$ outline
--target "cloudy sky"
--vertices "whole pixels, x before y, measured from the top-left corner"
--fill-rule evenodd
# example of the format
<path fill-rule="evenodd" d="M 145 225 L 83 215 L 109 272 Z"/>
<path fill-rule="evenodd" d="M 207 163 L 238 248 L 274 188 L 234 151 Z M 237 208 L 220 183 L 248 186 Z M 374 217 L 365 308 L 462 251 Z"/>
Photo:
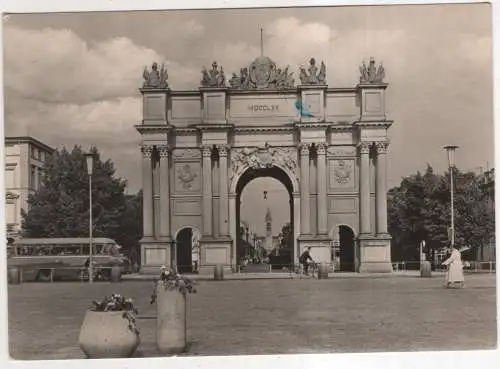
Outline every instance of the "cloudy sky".
<path fill-rule="evenodd" d="M 427 162 L 441 172 L 447 164 L 443 146 L 452 143 L 460 145 L 456 164 L 462 169 L 473 169 L 493 163 L 493 122 L 491 6 L 487 4 L 307 8 L 189 11 L 170 11 L 13 15 L 4 17 L 5 135 L 29 134 L 55 147 L 94 144 L 115 163 L 118 174 L 128 180 L 130 193 L 140 189 L 140 137 L 133 127 L 141 118 L 140 95 L 136 89 L 142 84 L 142 69 L 154 61 L 166 61 L 172 89 L 198 88 L 201 67 L 217 59 L 228 75 L 250 63 L 260 52 L 260 27 L 264 28 L 265 54 L 281 65 L 301 66 L 312 56 L 326 62 L 328 85 L 336 87 L 353 87 L 358 79 L 358 64 L 371 56 L 383 62 L 386 70 L 388 116 L 395 121 L 390 131 L 389 186 L 397 185 L 403 176 L 425 169 Z M 274 229 L 286 220 L 288 209 L 280 211 L 278 202 L 273 200 Z M 261 197 L 262 187 L 253 186 L 252 194 L 248 199 Z M 253 219 L 263 227 L 263 215 Z M 280 187 L 270 184 L 268 189 L 275 191 Z"/>

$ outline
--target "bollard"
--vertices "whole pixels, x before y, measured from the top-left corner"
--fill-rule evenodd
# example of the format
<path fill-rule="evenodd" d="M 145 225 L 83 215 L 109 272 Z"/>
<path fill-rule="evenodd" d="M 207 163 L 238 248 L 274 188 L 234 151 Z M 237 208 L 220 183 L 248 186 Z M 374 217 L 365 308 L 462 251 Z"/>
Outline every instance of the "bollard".
<path fill-rule="evenodd" d="M 121 273 L 121 269 L 120 266 L 112 266 L 111 271 L 111 281 L 116 283 L 117 282 L 121 282 L 122 277 Z"/>
<path fill-rule="evenodd" d="M 321 263 L 320 263 L 318 271 L 318 279 L 328 279 L 328 267 L 327 263 L 323 262 Z"/>
<path fill-rule="evenodd" d="M 221 264 L 217 264 L 214 268 L 214 280 L 220 281 L 224 279 L 223 265 Z"/>
<path fill-rule="evenodd" d="M 420 267 L 420 276 L 423 278 L 428 278 L 432 277 L 431 265 L 429 261 L 422 261 Z"/>
<path fill-rule="evenodd" d="M 157 285 L 157 294 L 157 344 L 159 352 L 163 354 L 175 354 L 183 352 L 186 346 L 186 296 L 176 289 L 167 289 L 161 285 Z"/>
<path fill-rule="evenodd" d="M 20 282 L 20 271 L 18 267 L 9 267 L 8 270 L 8 282 L 11 284 L 19 284 Z"/>

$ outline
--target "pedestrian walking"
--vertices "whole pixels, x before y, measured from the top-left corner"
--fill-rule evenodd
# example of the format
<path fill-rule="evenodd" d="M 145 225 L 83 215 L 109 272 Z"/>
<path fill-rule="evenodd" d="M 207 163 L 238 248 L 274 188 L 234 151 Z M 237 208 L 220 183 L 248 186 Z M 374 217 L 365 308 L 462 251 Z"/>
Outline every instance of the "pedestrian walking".
<path fill-rule="evenodd" d="M 461 254 L 459 250 L 455 247 L 451 248 L 451 253 L 450 257 L 443 262 L 442 265 L 448 266 L 446 277 L 446 287 L 449 288 L 454 287 L 456 283 L 462 288 L 464 287 L 464 283 L 463 264 L 461 258 Z"/>

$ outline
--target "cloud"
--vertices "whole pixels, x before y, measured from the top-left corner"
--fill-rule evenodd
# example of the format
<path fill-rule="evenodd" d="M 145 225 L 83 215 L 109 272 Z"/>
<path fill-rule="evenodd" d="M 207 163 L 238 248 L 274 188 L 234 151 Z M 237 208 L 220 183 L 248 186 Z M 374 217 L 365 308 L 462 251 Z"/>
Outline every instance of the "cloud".
<path fill-rule="evenodd" d="M 25 30 L 13 27 L 5 27 L 5 82 L 6 88 L 25 98 L 54 103 L 63 103 L 68 102 L 82 104 L 121 97 L 134 96 L 142 83 L 142 69 L 155 61 L 165 61 L 168 67 L 176 70 L 176 74 L 189 81 L 194 78 L 194 71 L 180 63 L 169 61 L 154 50 L 135 44 L 131 39 L 124 37 L 117 37 L 94 43 L 86 42 L 70 30 L 62 29 Z M 198 23 L 192 23 L 190 27 L 199 31 Z M 175 82 L 177 78 L 173 77 L 172 81 Z"/>

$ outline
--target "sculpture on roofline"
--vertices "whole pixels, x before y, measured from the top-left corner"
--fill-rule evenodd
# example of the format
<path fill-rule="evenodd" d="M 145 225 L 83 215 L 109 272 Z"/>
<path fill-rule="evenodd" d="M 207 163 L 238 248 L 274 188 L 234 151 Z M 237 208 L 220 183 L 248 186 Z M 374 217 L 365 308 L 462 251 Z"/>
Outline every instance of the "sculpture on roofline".
<path fill-rule="evenodd" d="M 288 73 L 289 67 L 288 65 L 285 69 L 278 68 L 272 60 L 264 56 L 260 56 L 251 63 L 248 68 L 240 68 L 240 74 L 233 73 L 229 83 L 231 89 L 243 89 L 247 90 L 260 89 L 286 89 L 294 87 L 293 73 Z"/>
<path fill-rule="evenodd" d="M 359 67 L 360 73 L 360 84 L 366 84 L 383 83 L 383 79 L 385 78 L 385 70 L 381 62 L 378 69 L 375 64 L 375 58 L 370 58 L 369 66 L 367 67 L 365 62 L 363 61 L 362 65 Z"/>
<path fill-rule="evenodd" d="M 307 71 L 304 67 L 300 67 L 300 79 L 302 85 L 326 85 L 326 66 L 322 60 L 319 70 L 318 74 L 318 68 L 316 65 L 316 60 L 313 58 L 311 58 L 309 64 L 310 64 Z"/>
<path fill-rule="evenodd" d="M 206 87 L 226 87 L 225 75 L 222 66 L 218 70 L 218 64 L 214 61 L 212 64 L 212 68 L 209 72 L 204 66 L 202 69 L 202 75 L 201 86 Z"/>
<path fill-rule="evenodd" d="M 143 76 L 144 81 L 143 86 L 145 88 L 168 88 L 168 81 L 167 83 L 168 75 L 164 64 L 163 62 L 159 71 L 158 69 L 158 65 L 155 61 L 151 66 L 151 71 L 148 71 L 147 67 L 144 69 Z"/>

